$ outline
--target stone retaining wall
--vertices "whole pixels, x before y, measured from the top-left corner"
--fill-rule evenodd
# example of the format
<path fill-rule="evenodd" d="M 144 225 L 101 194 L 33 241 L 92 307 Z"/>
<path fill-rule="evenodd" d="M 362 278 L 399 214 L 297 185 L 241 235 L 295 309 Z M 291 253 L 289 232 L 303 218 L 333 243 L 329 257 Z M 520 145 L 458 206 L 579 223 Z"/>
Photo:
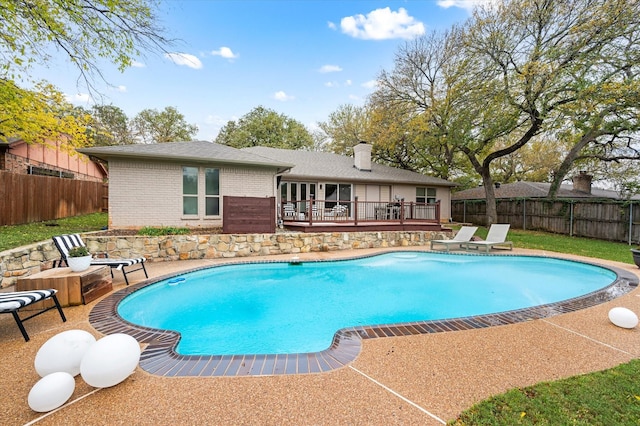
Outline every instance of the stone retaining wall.
<path fill-rule="evenodd" d="M 102 236 L 87 234 L 82 236 L 91 253 L 108 253 L 109 257 L 146 257 L 149 262 L 243 257 L 371 248 L 402 247 L 427 245 L 430 240 L 449 238 L 447 233 L 430 231 L 379 231 L 381 232 L 318 233 L 239 234 L 183 235 L 150 237 L 142 236 Z M 49 240 L 0 253 L 0 289 L 14 285 L 18 277 L 33 274 L 52 267 L 52 262 L 60 257 L 53 241 Z"/>

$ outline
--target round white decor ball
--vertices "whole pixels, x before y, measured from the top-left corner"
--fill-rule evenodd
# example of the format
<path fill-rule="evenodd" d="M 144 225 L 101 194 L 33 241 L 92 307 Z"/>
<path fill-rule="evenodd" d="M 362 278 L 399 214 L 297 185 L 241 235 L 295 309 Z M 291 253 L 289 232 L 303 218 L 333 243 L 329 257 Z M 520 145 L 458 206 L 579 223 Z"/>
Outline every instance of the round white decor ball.
<path fill-rule="evenodd" d="M 83 330 L 70 330 L 60 333 L 52 337 L 44 343 L 37 353 L 34 361 L 36 372 L 42 377 L 55 372 L 66 372 L 74 376 L 80 374 L 80 364 L 83 357 L 88 348 L 96 342 L 95 337 L 88 332 Z"/>
<path fill-rule="evenodd" d="M 80 367 L 80 373 L 85 382 L 91 386 L 98 388 L 103 388 L 113 386 L 121 382 L 134 372 L 138 364 L 141 353 L 139 343 L 132 337 L 126 334 L 120 333 L 106 336 L 100 339 L 88 349 L 81 362 Z"/>
<path fill-rule="evenodd" d="M 75 387 L 75 380 L 71 374 L 64 372 L 56 372 L 47 375 L 38 381 L 32 388 L 28 396 L 28 404 L 31 409 L 37 412 L 47 412 L 55 409 L 61 406 L 70 398 L 74 391 Z"/>
<path fill-rule="evenodd" d="M 638 316 L 632 311 L 626 308 L 622 307 L 615 307 L 610 310 L 608 316 L 612 323 L 619 327 L 631 329 L 638 325 Z"/>

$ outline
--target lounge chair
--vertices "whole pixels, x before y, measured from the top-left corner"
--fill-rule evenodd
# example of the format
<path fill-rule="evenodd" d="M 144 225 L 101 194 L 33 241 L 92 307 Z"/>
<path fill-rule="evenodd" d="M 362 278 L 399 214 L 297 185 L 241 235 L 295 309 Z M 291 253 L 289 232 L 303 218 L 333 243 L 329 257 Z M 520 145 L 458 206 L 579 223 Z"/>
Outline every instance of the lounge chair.
<path fill-rule="evenodd" d="M 66 322 L 66 318 L 56 296 L 57 289 L 46 289 L 42 290 L 25 291 L 13 292 L 0 292 L 0 313 L 11 313 L 15 320 L 25 340 L 29 341 L 30 339 L 24 327 L 23 322 L 50 310 L 54 308 L 58 310 L 63 322 Z M 54 301 L 54 305 L 45 308 L 27 317 L 21 318 L 18 314 L 18 310 L 24 307 L 50 298 Z"/>
<path fill-rule="evenodd" d="M 134 258 L 112 258 L 107 257 L 103 258 L 92 258 L 91 265 L 109 266 L 111 269 L 111 275 L 113 279 L 113 268 L 122 271 L 126 284 L 129 285 L 127 274 L 136 271 L 142 270 L 148 279 L 148 275 L 145 266 L 146 258 L 142 257 Z M 70 234 L 68 235 L 53 236 L 53 240 L 55 245 L 61 254 L 61 258 L 52 265 L 55 267 L 67 266 L 67 258 L 69 250 L 73 247 L 86 245 L 78 234 Z M 134 265 L 140 265 L 134 269 L 126 269 Z"/>
<path fill-rule="evenodd" d="M 480 250 L 480 248 L 485 248 L 486 252 L 495 247 L 499 247 L 504 248 L 508 245 L 509 250 L 513 250 L 513 243 L 506 240 L 510 225 L 508 224 L 492 224 L 487 235 L 486 240 L 482 241 L 470 241 L 462 244 L 462 247 L 468 250 L 472 248 Z"/>
<path fill-rule="evenodd" d="M 454 247 L 461 248 L 463 243 L 469 242 L 479 227 L 466 226 L 462 226 L 453 238 L 449 240 L 431 240 L 430 245 L 431 250 L 435 249 L 434 248 L 434 244 L 439 244 L 445 246 L 447 253 L 450 249 L 450 247 Z"/>

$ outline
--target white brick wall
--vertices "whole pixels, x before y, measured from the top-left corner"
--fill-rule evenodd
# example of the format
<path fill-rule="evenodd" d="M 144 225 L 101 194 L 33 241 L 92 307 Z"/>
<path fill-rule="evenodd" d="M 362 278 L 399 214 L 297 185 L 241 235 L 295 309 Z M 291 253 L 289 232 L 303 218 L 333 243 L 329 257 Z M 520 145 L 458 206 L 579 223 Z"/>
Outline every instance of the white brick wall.
<path fill-rule="evenodd" d="M 250 168 L 209 165 L 183 164 L 156 162 L 109 161 L 109 227 L 114 228 L 139 228 L 144 226 L 211 227 L 222 225 L 222 216 L 213 218 L 204 218 L 205 202 L 204 195 L 205 185 L 203 169 L 207 167 L 220 169 L 220 206 L 222 210 L 222 197 L 226 195 L 260 197 L 275 196 L 275 170 L 262 168 Z M 182 212 L 182 166 L 200 167 L 199 182 L 199 217 L 183 217 Z"/>

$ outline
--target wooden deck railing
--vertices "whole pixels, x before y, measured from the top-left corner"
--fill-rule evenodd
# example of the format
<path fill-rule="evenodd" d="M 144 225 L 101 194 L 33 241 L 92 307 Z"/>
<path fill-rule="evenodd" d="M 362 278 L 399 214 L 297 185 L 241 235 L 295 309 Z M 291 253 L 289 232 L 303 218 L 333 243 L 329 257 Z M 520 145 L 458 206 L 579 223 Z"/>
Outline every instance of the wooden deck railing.
<path fill-rule="evenodd" d="M 280 204 L 279 217 L 284 222 L 303 222 L 311 224 L 315 222 L 350 223 L 357 224 L 363 222 L 381 222 L 404 223 L 409 222 L 440 223 L 440 201 L 433 203 L 426 203 L 406 202 L 402 200 L 391 202 L 379 202 L 359 201 L 356 196 L 355 201 L 320 200 L 313 199 L 284 201 Z"/>

